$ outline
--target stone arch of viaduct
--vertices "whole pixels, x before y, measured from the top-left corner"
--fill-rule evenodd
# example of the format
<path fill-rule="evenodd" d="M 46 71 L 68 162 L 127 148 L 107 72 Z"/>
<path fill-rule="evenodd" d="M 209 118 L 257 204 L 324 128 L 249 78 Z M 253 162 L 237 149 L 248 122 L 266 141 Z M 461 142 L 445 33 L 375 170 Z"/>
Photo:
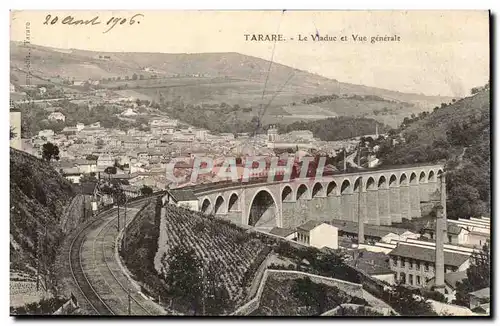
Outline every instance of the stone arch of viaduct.
<path fill-rule="evenodd" d="M 394 168 L 386 170 L 369 170 L 346 174 L 341 174 L 315 179 L 295 179 L 288 182 L 280 182 L 249 184 L 231 184 L 206 190 L 194 188 L 195 193 L 199 200 L 201 211 L 207 214 L 214 214 L 229 219 L 235 223 L 269 227 L 295 227 L 310 219 L 358 221 L 358 212 L 365 223 L 380 225 L 389 225 L 396 222 L 401 222 L 403 218 L 409 219 L 421 217 L 421 202 L 429 202 L 429 195 L 439 189 L 438 176 L 443 170 L 443 165 L 427 165 L 423 166 Z"/>

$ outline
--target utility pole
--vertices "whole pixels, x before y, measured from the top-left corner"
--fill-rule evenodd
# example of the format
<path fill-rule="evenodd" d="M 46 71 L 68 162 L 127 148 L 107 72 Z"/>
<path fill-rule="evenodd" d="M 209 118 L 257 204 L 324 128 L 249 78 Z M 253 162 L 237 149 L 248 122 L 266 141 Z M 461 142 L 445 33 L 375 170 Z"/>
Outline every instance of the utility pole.
<path fill-rule="evenodd" d="M 124 248 L 126 253 L 127 247 L 126 237 L 127 225 L 127 202 L 128 200 L 126 196 L 125 199 L 125 204 L 124 221 L 124 227 L 123 225 L 124 233 Z"/>
<path fill-rule="evenodd" d="M 47 226 L 45 221 L 44 226 L 44 235 L 43 248 L 43 252 L 42 256 L 44 264 L 44 282 L 45 292 L 47 292 L 47 264 L 46 260 L 47 252 Z"/>
<path fill-rule="evenodd" d="M 117 195 L 117 201 L 118 217 L 118 233 L 120 230 L 120 212 L 119 199 L 119 195 Z"/>
<path fill-rule="evenodd" d="M 37 274 L 36 290 L 37 292 L 39 291 L 40 273 L 40 235 L 41 234 L 37 233 L 37 245 L 36 256 Z"/>
<path fill-rule="evenodd" d="M 360 167 L 360 163 L 361 151 L 361 144 L 360 142 L 358 153 L 358 164 L 357 162 L 358 167 Z"/>
<path fill-rule="evenodd" d="M 343 162 L 344 168 L 344 173 L 346 170 L 346 149 L 344 148 L 343 150 L 344 154 L 344 158 Z"/>
<path fill-rule="evenodd" d="M 130 288 L 128 288 L 128 315 L 131 315 L 131 299 Z"/>
<path fill-rule="evenodd" d="M 204 268 L 203 266 L 201 271 L 202 275 L 202 315 L 205 316 L 205 281 Z"/>

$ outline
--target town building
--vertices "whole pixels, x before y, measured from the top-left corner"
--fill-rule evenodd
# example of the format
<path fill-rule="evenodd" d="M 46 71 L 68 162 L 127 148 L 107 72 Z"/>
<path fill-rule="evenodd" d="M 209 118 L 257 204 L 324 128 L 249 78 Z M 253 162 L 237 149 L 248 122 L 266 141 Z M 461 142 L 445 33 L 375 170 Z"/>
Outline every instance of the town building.
<path fill-rule="evenodd" d="M 490 219 L 486 217 L 476 218 L 465 219 L 461 218 L 457 220 L 448 219 L 448 224 L 458 226 L 468 231 L 467 240 L 467 244 L 471 246 L 481 247 L 490 241 L 491 228 L 490 223 Z"/>
<path fill-rule="evenodd" d="M 103 171 L 105 168 L 114 166 L 115 162 L 115 161 L 114 157 L 108 154 L 102 154 L 101 156 L 100 154 L 97 160 L 97 167 L 98 171 Z"/>
<path fill-rule="evenodd" d="M 421 235 L 406 230 L 406 229 L 388 226 L 364 224 L 364 233 L 365 243 L 371 243 L 382 242 L 389 243 L 393 240 L 402 241 L 406 241 L 406 239 L 418 239 Z M 339 220 L 332 220 L 327 222 L 328 223 L 338 228 L 340 237 L 351 240 L 349 243 L 357 242 L 358 232 L 358 223 L 356 222 Z"/>
<path fill-rule="evenodd" d="M 354 249 L 348 251 L 348 254 L 344 257 L 346 258 L 345 262 L 356 269 L 362 271 L 367 274 L 371 277 L 384 281 L 390 284 L 396 284 L 395 275 L 396 273 L 390 269 L 387 256 L 383 253 L 371 252 L 364 249 Z"/>
<path fill-rule="evenodd" d="M 397 273 L 396 278 L 399 282 L 416 287 L 425 287 L 431 279 L 435 277 L 435 263 L 436 249 L 422 245 L 413 243 L 399 243 L 393 250 L 389 252 L 390 262 L 390 268 Z M 470 253 L 454 251 L 450 249 L 444 248 L 444 269 L 445 273 L 463 271 L 469 267 L 470 263 Z"/>
<path fill-rule="evenodd" d="M 461 245 L 465 245 L 469 244 L 469 234 L 470 232 L 466 229 L 456 224 L 451 223 L 447 224 L 447 237 L 446 242 L 452 244 Z M 428 223 L 422 230 L 422 237 L 426 238 L 430 240 L 436 240 L 435 233 L 435 225 L 432 223 Z"/>
<path fill-rule="evenodd" d="M 53 138 L 55 134 L 53 130 L 49 129 L 47 129 L 39 131 L 38 136 L 40 137 L 44 137 L 48 140 Z"/>
<path fill-rule="evenodd" d="M 71 182 L 75 184 L 79 184 L 80 183 L 80 179 L 83 175 L 80 171 L 78 167 L 74 167 L 70 162 L 71 166 L 61 167 L 60 170 L 59 170 L 63 177 Z"/>
<path fill-rule="evenodd" d="M 81 159 L 79 160 L 75 160 L 75 163 L 81 173 L 89 174 L 90 173 L 96 173 L 97 171 L 97 161 L 95 160 L 91 160 Z"/>
<path fill-rule="evenodd" d="M 138 114 L 131 108 L 126 109 L 124 112 L 121 113 L 122 116 L 135 116 Z"/>
<path fill-rule="evenodd" d="M 188 209 L 194 211 L 198 211 L 200 210 L 198 198 L 195 195 L 192 190 L 180 189 L 170 189 L 166 191 L 166 194 L 162 198 L 163 204 L 171 204 Z"/>
<path fill-rule="evenodd" d="M 456 299 L 456 291 L 458 284 L 462 281 L 467 278 L 467 274 L 466 270 L 462 270 L 464 271 L 459 271 L 455 272 L 445 273 L 444 277 L 445 279 L 445 284 L 444 295 L 448 303 L 450 303 Z M 427 283 L 426 287 L 431 290 L 432 290 L 435 284 L 435 278 L 433 278 Z"/>
<path fill-rule="evenodd" d="M 314 247 L 319 248 L 327 247 L 333 249 L 338 249 L 338 228 L 329 224 L 319 221 L 311 220 L 297 227 L 297 242 Z"/>
<path fill-rule="evenodd" d="M 62 121 L 64 122 L 66 118 L 61 112 L 53 112 L 48 116 L 48 120 L 53 121 Z"/>
<path fill-rule="evenodd" d="M 469 293 L 469 297 L 470 307 L 471 310 L 475 310 L 479 308 L 486 313 L 489 313 L 490 307 L 490 288 L 488 287 L 489 288 L 485 288 Z"/>

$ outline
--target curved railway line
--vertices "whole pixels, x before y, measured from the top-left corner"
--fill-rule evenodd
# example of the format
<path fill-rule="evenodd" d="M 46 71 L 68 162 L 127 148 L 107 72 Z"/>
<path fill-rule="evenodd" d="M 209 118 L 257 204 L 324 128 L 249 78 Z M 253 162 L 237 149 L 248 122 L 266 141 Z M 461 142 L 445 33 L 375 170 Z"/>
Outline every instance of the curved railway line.
<path fill-rule="evenodd" d="M 112 209 L 101 214 L 94 220 L 85 225 L 75 236 L 70 244 L 69 255 L 69 264 L 72 277 L 84 299 L 90 305 L 90 314 L 105 315 L 157 315 L 163 312 L 151 301 L 141 294 L 137 292 L 123 272 L 116 260 L 115 249 L 115 240 L 118 235 L 117 222 L 117 209 Z M 147 200 L 155 199 L 151 197 L 138 200 L 128 205 L 127 214 L 132 218 Z M 135 211 L 131 214 L 129 210 Z"/>

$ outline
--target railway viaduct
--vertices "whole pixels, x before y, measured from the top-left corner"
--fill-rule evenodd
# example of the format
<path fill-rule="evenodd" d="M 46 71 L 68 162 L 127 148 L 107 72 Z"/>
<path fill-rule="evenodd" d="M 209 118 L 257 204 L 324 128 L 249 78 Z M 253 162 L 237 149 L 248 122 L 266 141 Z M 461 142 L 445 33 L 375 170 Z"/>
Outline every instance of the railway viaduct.
<path fill-rule="evenodd" d="M 349 173 L 341 173 L 323 177 L 271 182 L 263 181 L 244 183 L 232 183 L 201 185 L 195 186 L 193 190 L 198 199 L 201 211 L 206 214 L 214 214 L 237 223 L 261 227 L 295 227 L 310 219 L 321 220 L 330 220 L 334 219 L 358 222 L 358 212 L 364 223 L 379 225 L 389 225 L 395 222 L 401 222 L 403 218 L 409 219 L 421 217 L 421 202 L 429 201 L 429 195 L 439 189 L 438 175 L 443 172 L 443 165 L 416 165 L 411 166 L 403 166 L 387 169 L 370 169 Z"/>

